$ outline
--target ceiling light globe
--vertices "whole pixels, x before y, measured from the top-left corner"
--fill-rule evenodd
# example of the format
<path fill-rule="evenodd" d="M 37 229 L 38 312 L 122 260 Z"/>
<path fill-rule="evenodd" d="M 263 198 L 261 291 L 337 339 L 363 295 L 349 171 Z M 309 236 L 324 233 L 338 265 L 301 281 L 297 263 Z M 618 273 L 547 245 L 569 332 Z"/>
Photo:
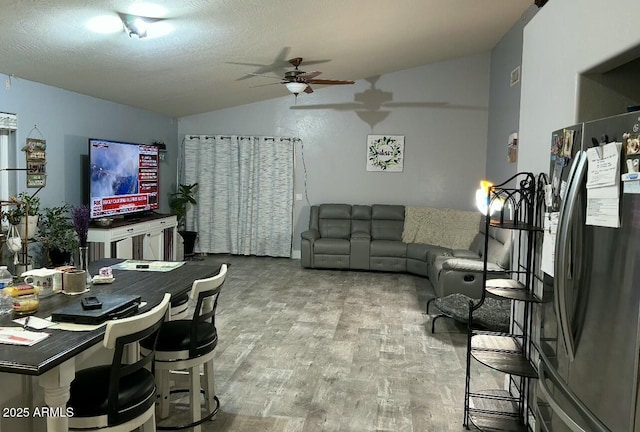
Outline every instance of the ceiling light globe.
<path fill-rule="evenodd" d="M 296 82 L 289 82 L 285 84 L 285 85 L 290 92 L 294 94 L 298 94 L 302 92 L 307 88 L 307 84 L 306 83 Z"/>
<path fill-rule="evenodd" d="M 133 21 L 130 25 L 130 31 L 134 34 L 141 38 L 145 37 L 147 34 L 147 22 L 140 18 L 137 18 L 133 20 Z"/>

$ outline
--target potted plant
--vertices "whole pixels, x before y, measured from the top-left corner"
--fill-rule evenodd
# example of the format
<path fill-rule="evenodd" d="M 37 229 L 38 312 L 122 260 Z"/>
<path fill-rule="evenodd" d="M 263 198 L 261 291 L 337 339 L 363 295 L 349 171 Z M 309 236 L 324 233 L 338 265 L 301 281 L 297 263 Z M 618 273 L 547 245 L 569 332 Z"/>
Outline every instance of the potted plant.
<path fill-rule="evenodd" d="M 11 196 L 10 201 L 16 204 L 14 206 L 10 206 L 4 215 L 8 222 L 13 225 L 17 225 L 19 236 L 24 239 L 34 237 L 37 233 L 38 225 L 38 221 L 40 213 L 40 201 L 39 197 L 24 192 L 20 192 L 17 196 Z M 26 214 L 29 218 L 24 218 Z M 28 219 L 28 227 L 27 224 L 27 219 Z"/>
<path fill-rule="evenodd" d="M 61 206 L 49 207 L 44 209 L 40 222 L 40 237 L 47 245 L 49 260 L 54 267 L 70 263 L 72 252 L 78 248 L 78 242 L 73 223 L 70 217 L 71 208 L 67 203 Z"/>
<path fill-rule="evenodd" d="M 197 235 L 197 231 L 186 231 L 186 216 L 189 205 L 196 205 L 197 201 L 194 196 L 198 187 L 198 183 L 194 183 L 189 185 L 180 184 L 177 192 L 171 194 L 170 204 L 171 213 L 177 216 L 178 228 L 178 232 L 182 237 L 184 241 L 184 252 L 185 256 L 193 255 L 194 248 Z"/>

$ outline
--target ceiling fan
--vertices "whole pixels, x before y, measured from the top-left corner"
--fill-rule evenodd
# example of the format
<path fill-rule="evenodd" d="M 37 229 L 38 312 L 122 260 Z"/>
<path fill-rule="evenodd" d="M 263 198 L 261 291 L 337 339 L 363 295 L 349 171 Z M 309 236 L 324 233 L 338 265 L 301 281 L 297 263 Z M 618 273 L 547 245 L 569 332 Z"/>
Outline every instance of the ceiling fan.
<path fill-rule="evenodd" d="M 285 72 L 284 77 L 277 77 L 269 75 L 250 73 L 247 75 L 261 76 L 280 80 L 280 83 L 265 84 L 265 85 L 282 84 L 286 86 L 288 90 L 296 96 L 302 92 L 309 93 L 313 93 L 313 89 L 311 88 L 311 84 L 326 85 L 337 85 L 354 84 L 354 81 L 348 80 L 338 80 L 318 79 L 314 78 L 322 73 L 319 71 L 306 72 L 299 69 L 299 67 L 303 60 L 300 56 L 287 61 L 294 66 L 295 69 Z"/>

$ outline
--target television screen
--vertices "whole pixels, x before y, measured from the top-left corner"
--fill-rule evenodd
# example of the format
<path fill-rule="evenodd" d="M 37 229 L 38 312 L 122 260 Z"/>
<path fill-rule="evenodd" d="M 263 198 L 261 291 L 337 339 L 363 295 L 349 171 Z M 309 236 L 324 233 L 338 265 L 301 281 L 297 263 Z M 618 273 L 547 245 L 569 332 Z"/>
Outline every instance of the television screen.
<path fill-rule="evenodd" d="M 91 218 L 97 218 L 159 209 L 159 150 L 157 146 L 121 142 L 98 139 L 89 139 L 90 179 L 90 200 Z"/>

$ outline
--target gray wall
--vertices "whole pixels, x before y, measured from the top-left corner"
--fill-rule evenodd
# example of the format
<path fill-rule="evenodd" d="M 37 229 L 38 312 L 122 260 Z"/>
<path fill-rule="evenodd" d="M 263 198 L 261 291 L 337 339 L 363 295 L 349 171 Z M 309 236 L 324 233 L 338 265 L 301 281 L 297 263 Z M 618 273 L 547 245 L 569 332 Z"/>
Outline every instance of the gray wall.
<path fill-rule="evenodd" d="M 0 111 L 14 113 L 18 115 L 18 129 L 13 140 L 18 150 L 23 147 L 27 136 L 41 138 L 37 131 L 30 134 L 35 124 L 47 142 L 47 172 L 46 187 L 38 193 L 44 206 L 59 205 L 64 202 L 74 205 L 82 204 L 82 194 L 86 179 L 83 175 L 83 155 L 87 155 L 89 137 L 150 144 L 153 140 L 163 140 L 169 148 L 166 162 L 161 163 L 161 211 L 169 212 L 166 194 L 171 192 L 175 184 L 175 162 L 177 147 L 177 120 L 168 117 L 25 80 L 13 78 L 10 89 L 0 89 Z M 26 167 L 25 153 L 17 150 L 14 166 L 21 168 Z M 24 173 L 20 171 L 17 175 L 17 192 L 26 190 L 26 181 Z M 27 189 L 31 192 L 37 189 Z"/>
<path fill-rule="evenodd" d="M 336 202 L 369 204 L 376 203 L 398 204 L 473 209 L 474 192 L 480 179 L 485 175 L 490 55 L 485 53 L 396 72 L 358 82 L 351 86 L 338 86 L 318 89 L 312 94 L 302 94 L 296 101 L 292 95 L 253 104 L 181 118 L 178 129 L 180 141 L 187 134 L 273 135 L 301 137 L 304 145 L 297 147 L 295 191 L 309 199 L 296 202 L 294 210 L 294 257 L 299 251 L 300 233 L 308 226 L 308 208 L 310 204 Z M 365 171 L 367 134 L 396 134 L 405 136 L 405 158 L 404 171 L 400 173 L 375 173 Z M 246 85 L 254 85 L 259 83 L 255 80 Z"/>
<path fill-rule="evenodd" d="M 640 3 L 636 0 L 618 0 L 614 2 L 604 2 L 597 0 L 553 0 L 543 7 L 525 28 L 523 47 L 523 74 L 520 111 L 520 155 L 517 168 L 522 171 L 544 172 L 548 170 L 551 132 L 581 120 L 579 113 L 580 89 L 580 74 L 590 71 L 622 53 L 637 50 L 640 45 L 640 31 L 625 31 L 637 27 L 637 19 L 640 14 Z M 601 31 L 603 23 L 615 23 L 615 31 Z M 621 105 L 620 112 L 625 109 Z"/>
<path fill-rule="evenodd" d="M 519 131 L 520 83 L 511 86 L 510 81 L 511 72 L 517 67 L 521 65 L 523 33 L 524 28 L 539 9 L 533 4 L 503 37 L 491 52 L 491 77 L 489 107 L 489 117 L 487 147 L 486 177 L 494 183 L 501 183 L 516 173 L 517 163 L 509 163 L 507 159 L 507 147 L 509 134 Z"/>
<path fill-rule="evenodd" d="M 493 130 L 513 120 L 500 121 L 500 115 L 517 110 L 517 99 L 491 95 L 491 120 L 488 121 L 490 65 L 494 76 L 498 67 L 510 72 L 512 65 L 502 66 L 502 56 L 517 56 L 517 41 L 521 21 L 503 39 L 490 58 L 488 53 L 433 64 L 359 81 L 353 86 L 321 88 L 311 95 L 301 95 L 297 101 L 290 95 L 264 102 L 183 118 L 178 120 L 25 80 L 13 79 L 11 89 L 1 89 L 0 110 L 18 114 L 19 129 L 14 143 L 19 149 L 35 124 L 48 142 L 48 170 L 47 187 L 39 193 L 44 205 L 57 205 L 63 201 L 76 205 L 82 201 L 83 179 L 81 171 L 82 155 L 86 155 L 88 136 L 135 142 L 165 141 L 168 148 L 166 161 L 161 164 L 162 211 L 168 211 L 166 195 L 174 189 L 178 141 L 187 133 L 208 133 L 300 136 L 304 144 L 296 148 L 296 192 L 306 197 L 295 205 L 295 250 L 299 248 L 299 233 L 307 227 L 308 205 L 325 202 L 390 203 L 471 209 L 477 181 L 491 171 L 490 178 L 501 179 L 500 168 L 512 168 L 506 162 L 506 135 L 514 128 L 507 126 L 504 132 Z M 365 171 L 365 136 L 372 134 L 405 134 L 405 170 L 401 173 L 373 173 Z M 16 167 L 25 167 L 24 152 L 17 151 Z M 24 173 L 18 173 L 18 192 L 25 189 Z M 488 149 L 486 136 L 492 140 Z M 501 162 L 495 168 L 491 161 Z M 488 151 L 493 161 L 486 160 Z"/>

